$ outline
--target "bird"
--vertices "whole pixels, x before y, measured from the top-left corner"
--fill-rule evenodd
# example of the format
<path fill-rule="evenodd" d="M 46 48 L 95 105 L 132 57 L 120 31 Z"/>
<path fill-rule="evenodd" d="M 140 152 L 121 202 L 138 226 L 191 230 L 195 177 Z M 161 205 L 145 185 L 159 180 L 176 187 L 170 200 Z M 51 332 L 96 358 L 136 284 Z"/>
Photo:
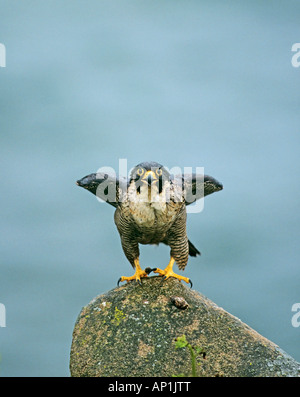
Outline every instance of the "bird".
<path fill-rule="evenodd" d="M 187 283 L 192 287 L 191 279 L 175 273 L 173 267 L 175 262 L 180 270 L 184 270 L 187 264 L 189 255 L 193 257 L 201 254 L 187 237 L 186 225 L 187 221 L 187 212 L 186 207 L 197 200 L 223 189 L 223 185 L 214 178 L 207 175 L 198 175 L 194 173 L 173 175 L 168 168 L 154 161 L 145 161 L 132 168 L 129 178 L 117 176 L 111 173 L 99 172 L 90 174 L 78 180 L 77 185 L 89 191 L 100 199 L 115 207 L 114 221 L 120 236 L 122 248 L 127 259 L 136 272 L 131 276 L 121 276 L 117 283 L 124 282 L 136 281 L 142 286 L 141 279 L 145 278 L 152 272 L 156 273 L 165 280 L 171 277 Z M 164 269 L 147 267 L 143 270 L 140 264 L 140 254 L 139 245 L 157 245 L 162 243 L 170 247 L 170 261 Z"/>

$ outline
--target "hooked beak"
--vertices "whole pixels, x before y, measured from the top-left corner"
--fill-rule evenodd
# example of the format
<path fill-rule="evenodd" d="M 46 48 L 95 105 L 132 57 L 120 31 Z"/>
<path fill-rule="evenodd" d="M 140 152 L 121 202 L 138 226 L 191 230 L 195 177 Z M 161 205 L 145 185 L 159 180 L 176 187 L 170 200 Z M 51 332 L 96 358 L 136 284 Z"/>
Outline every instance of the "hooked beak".
<path fill-rule="evenodd" d="M 154 183 L 158 182 L 158 179 L 154 172 L 151 170 L 145 173 L 142 179 L 141 179 L 143 183 L 148 184 L 149 187 L 151 187 L 153 181 Z"/>

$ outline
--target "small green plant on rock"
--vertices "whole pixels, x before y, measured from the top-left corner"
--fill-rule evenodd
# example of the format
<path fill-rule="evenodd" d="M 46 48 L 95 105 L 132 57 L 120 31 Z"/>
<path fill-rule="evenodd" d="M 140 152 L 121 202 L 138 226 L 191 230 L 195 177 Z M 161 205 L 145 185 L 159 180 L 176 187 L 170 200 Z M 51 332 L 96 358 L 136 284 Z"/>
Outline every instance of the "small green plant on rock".
<path fill-rule="evenodd" d="M 193 346 L 186 340 L 186 336 L 182 334 L 182 336 L 176 338 L 175 341 L 175 349 L 187 348 L 189 350 L 191 359 L 192 373 L 191 377 L 196 377 L 197 356 L 202 355 L 204 359 L 206 355 L 206 354 L 204 350 L 201 348 L 197 346 Z M 178 376 L 186 376 L 182 374 Z"/>

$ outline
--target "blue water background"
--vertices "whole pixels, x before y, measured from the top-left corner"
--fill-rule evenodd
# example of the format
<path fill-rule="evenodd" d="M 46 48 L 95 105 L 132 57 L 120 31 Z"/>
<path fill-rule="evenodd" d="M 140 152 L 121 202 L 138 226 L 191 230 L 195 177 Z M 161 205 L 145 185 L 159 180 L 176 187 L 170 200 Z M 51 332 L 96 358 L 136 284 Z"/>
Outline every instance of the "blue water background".
<path fill-rule="evenodd" d="M 207 198 L 202 213 L 188 215 L 188 236 L 203 255 L 190 259 L 184 274 L 193 280 L 194 288 L 265 336 L 300 362 L 300 328 L 292 326 L 292 305 L 300 300 L 299 215 L 300 69 L 292 66 L 292 45 L 300 40 L 299 21 L 300 1 L 146 1 L 86 0 L 70 1 L 0 0 L 0 42 L 6 46 L 6 68 L 0 68 L 0 234 L 0 301 L 6 307 L 6 328 L 0 328 L 0 376 L 69 376 L 69 355 L 74 324 L 80 309 L 96 296 L 113 288 L 121 275 L 132 275 L 132 269 L 124 256 L 113 220 L 113 207 L 99 203 L 92 195 L 75 185 L 76 180 L 106 165 L 118 169 L 119 159 L 127 159 L 129 168 L 144 160 L 158 161 L 170 167 L 199 166 L 224 184 L 224 190 Z M 169 258 L 169 247 L 142 246 L 141 265 L 165 267 Z"/>

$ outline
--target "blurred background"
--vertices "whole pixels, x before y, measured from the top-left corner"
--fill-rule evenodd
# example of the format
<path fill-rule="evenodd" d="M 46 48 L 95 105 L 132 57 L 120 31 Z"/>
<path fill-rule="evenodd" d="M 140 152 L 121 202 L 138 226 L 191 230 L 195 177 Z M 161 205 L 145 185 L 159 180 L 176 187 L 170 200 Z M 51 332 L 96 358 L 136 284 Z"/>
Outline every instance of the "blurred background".
<path fill-rule="evenodd" d="M 292 326 L 292 304 L 300 302 L 299 219 L 300 68 L 292 67 L 292 44 L 300 42 L 299 29 L 300 3 L 296 1 L 247 2 L 154 0 L 79 0 L 75 1 L 1 0 L 0 5 L 0 42 L 6 46 L 6 68 L 0 68 L 0 146 L 1 178 L 0 301 L 6 307 L 6 328 L 0 328 L 0 376 L 69 376 L 69 355 L 74 324 L 81 309 L 96 296 L 115 287 L 120 276 L 134 274 L 122 251 L 118 233 L 113 221 L 114 207 L 99 202 L 91 194 L 76 186 L 76 180 L 104 166 L 112 167 L 118 171 L 119 159 L 127 159 L 129 169 L 144 160 L 157 161 L 169 167 L 204 167 L 205 173 L 223 182 L 224 190 L 206 198 L 203 212 L 188 215 L 188 236 L 203 255 L 190 259 L 184 274 L 192 279 L 194 288 L 278 345 L 300 362 L 300 329 Z M 169 259 L 169 247 L 141 246 L 141 266 L 165 266 Z"/>

